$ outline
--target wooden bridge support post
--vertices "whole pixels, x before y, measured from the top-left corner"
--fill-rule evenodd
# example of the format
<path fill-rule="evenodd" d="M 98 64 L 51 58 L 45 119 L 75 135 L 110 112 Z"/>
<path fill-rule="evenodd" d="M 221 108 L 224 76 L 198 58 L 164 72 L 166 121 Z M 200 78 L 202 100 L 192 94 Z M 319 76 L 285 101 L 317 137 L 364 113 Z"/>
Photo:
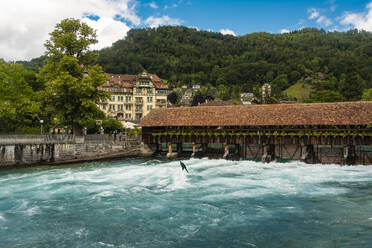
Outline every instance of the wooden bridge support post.
<path fill-rule="evenodd" d="M 193 153 L 191 155 L 192 159 L 195 155 L 196 153 L 196 144 L 197 143 L 193 142 Z"/>
<path fill-rule="evenodd" d="M 229 145 L 226 143 L 225 142 L 224 148 L 224 152 L 223 159 L 226 159 L 229 154 Z"/>
<path fill-rule="evenodd" d="M 170 141 L 168 144 L 168 153 L 172 153 L 172 144 Z"/>
<path fill-rule="evenodd" d="M 351 146 L 344 146 L 343 157 L 343 165 L 354 165 L 355 163 L 356 158 L 355 147 L 354 145 L 349 145 Z"/>
<path fill-rule="evenodd" d="M 178 154 L 179 153 L 174 153 L 172 150 L 172 144 L 170 141 L 168 144 L 168 152 L 166 156 L 168 158 L 176 158 Z"/>
<path fill-rule="evenodd" d="M 305 162 L 306 163 L 315 163 L 314 159 L 315 161 L 314 146 L 312 145 L 305 145 L 301 146 L 301 161 Z"/>
<path fill-rule="evenodd" d="M 203 153 L 206 154 L 207 152 L 208 147 L 208 143 L 203 143 L 202 146 Z"/>
<path fill-rule="evenodd" d="M 178 143 L 177 146 L 177 150 L 178 154 L 181 154 L 183 150 L 183 144 L 182 143 Z"/>
<path fill-rule="evenodd" d="M 262 162 L 264 163 L 268 163 L 274 160 L 275 158 L 275 145 L 271 144 L 264 144 L 263 147 L 263 155 L 261 159 Z"/>

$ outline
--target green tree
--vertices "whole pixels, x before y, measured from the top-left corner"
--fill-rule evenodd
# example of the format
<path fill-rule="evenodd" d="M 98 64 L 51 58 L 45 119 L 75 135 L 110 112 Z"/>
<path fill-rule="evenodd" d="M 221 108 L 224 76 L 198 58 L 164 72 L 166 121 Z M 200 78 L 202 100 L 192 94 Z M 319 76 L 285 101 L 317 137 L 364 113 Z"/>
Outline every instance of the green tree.
<path fill-rule="evenodd" d="M 178 96 L 177 92 L 173 91 L 169 94 L 168 93 L 167 99 L 170 103 L 175 104 L 176 104 L 179 99 L 178 100 Z"/>
<path fill-rule="evenodd" d="M 338 102 L 345 101 L 345 98 L 339 93 L 334 91 L 328 90 L 318 90 L 320 91 L 316 91 L 316 93 L 312 94 L 310 98 L 305 102 Z"/>
<path fill-rule="evenodd" d="M 227 87 L 223 84 L 219 84 L 217 88 L 217 95 L 216 93 L 217 98 L 218 98 L 225 101 L 229 100 L 231 97 L 230 93 Z"/>
<path fill-rule="evenodd" d="M 121 122 L 114 119 L 103 120 L 102 127 L 104 128 L 104 132 L 106 133 L 110 133 L 114 131 L 119 131 L 123 129 L 123 126 Z"/>
<path fill-rule="evenodd" d="M 363 91 L 365 88 L 365 81 L 361 78 L 359 74 L 352 72 L 353 73 L 344 74 L 341 76 L 340 87 L 340 93 L 348 100 L 353 100 L 351 101 L 359 100 L 361 99 Z"/>
<path fill-rule="evenodd" d="M 57 24 L 54 30 L 50 35 L 50 39 L 46 41 L 45 45 L 47 58 L 52 58 L 57 61 L 66 55 L 76 57 L 79 63 L 87 65 L 93 62 L 97 59 L 98 53 L 90 50 L 89 46 L 98 42 L 96 35 L 96 31 L 84 23 L 82 23 L 77 19 L 69 18 L 61 21 L 61 23 Z"/>
<path fill-rule="evenodd" d="M 271 94 L 276 97 L 280 97 L 282 91 L 289 87 L 288 77 L 287 74 L 281 74 L 275 78 L 270 84 L 271 84 Z"/>
<path fill-rule="evenodd" d="M 47 50 L 46 55 L 48 56 L 47 61 L 39 73 L 39 78 L 45 82 L 45 90 L 43 93 L 43 101 L 46 112 L 51 113 L 57 118 L 58 122 L 72 127 L 75 135 L 81 134 L 81 127 L 79 123 L 87 119 L 94 119 L 103 114 L 96 105 L 108 97 L 107 93 L 98 90 L 99 86 L 105 83 L 106 79 L 106 75 L 99 66 L 83 66 L 83 63 L 90 64 L 94 63 L 95 58 L 94 53 L 89 50 L 89 46 L 97 42 L 95 31 L 85 24 L 73 19 L 65 19 L 61 23 L 56 25 L 56 29 L 50 34 L 51 36 L 45 45 Z"/>
<path fill-rule="evenodd" d="M 17 130 L 29 129 L 31 127 L 39 127 L 40 104 L 37 100 L 37 94 L 28 83 L 30 75 L 34 77 L 33 73 L 24 69 L 23 65 L 11 64 L 6 63 L 0 60 L 0 132 L 13 132 Z"/>
<path fill-rule="evenodd" d="M 372 101 L 372 87 L 371 89 L 365 90 L 363 94 L 362 99 L 364 101 Z"/>

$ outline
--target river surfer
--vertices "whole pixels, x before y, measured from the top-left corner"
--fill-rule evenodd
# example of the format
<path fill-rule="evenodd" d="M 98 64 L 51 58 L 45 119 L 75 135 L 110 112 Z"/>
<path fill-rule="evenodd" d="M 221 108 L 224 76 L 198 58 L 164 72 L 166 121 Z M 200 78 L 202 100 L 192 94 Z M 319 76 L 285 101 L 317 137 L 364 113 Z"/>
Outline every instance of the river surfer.
<path fill-rule="evenodd" d="M 180 163 L 182 170 L 186 170 L 187 173 L 189 173 L 187 169 L 185 164 L 184 163 L 180 161 Z"/>

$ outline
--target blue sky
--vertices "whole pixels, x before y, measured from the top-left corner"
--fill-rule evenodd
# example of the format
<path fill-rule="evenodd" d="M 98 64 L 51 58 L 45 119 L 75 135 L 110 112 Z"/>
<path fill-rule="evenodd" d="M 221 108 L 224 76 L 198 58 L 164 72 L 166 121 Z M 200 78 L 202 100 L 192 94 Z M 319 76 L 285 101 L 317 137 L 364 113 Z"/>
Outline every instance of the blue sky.
<path fill-rule="evenodd" d="M 211 30 L 217 32 L 224 29 L 228 29 L 232 31 L 237 35 L 242 35 L 253 32 L 262 32 L 279 33 L 286 30 L 290 30 L 299 29 L 303 27 L 312 27 L 323 28 L 327 30 L 341 30 L 339 31 L 355 27 L 352 25 L 345 25 L 340 23 L 345 15 L 349 13 L 367 14 L 368 9 L 366 7 L 372 0 L 306 0 L 302 1 L 286 0 L 268 0 L 264 1 L 256 0 L 232 0 L 228 1 L 220 0 L 154 0 L 152 1 L 140 1 L 137 7 L 137 12 L 144 20 L 149 16 L 161 17 L 166 15 L 172 19 L 177 19 L 182 25 L 194 27 L 204 30 Z M 309 17 L 315 13 L 312 19 Z"/>
<path fill-rule="evenodd" d="M 49 38 L 49 34 L 62 19 L 69 18 L 76 18 L 86 23 L 97 31 L 98 43 L 90 48 L 97 49 L 111 46 L 113 42 L 125 38 L 127 32 L 133 28 L 152 27 L 157 27 L 161 25 L 180 25 L 227 34 L 238 35 L 243 35 L 254 32 L 282 33 L 307 27 L 315 27 L 330 30 L 346 31 L 351 28 L 355 28 L 372 31 L 372 0 L 305 0 L 301 1 L 287 0 L 232 0 L 226 1 L 218 0 L 66 0 L 0 0 L 0 57 L 8 61 L 21 60 L 28 60 L 41 55 L 45 52 L 44 43 Z"/>

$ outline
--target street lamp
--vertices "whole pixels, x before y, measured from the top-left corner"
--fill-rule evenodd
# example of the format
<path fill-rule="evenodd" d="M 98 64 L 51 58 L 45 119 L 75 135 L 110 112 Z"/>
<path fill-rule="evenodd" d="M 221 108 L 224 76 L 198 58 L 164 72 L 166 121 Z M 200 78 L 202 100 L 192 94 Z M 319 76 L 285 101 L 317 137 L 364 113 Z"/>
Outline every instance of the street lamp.
<path fill-rule="evenodd" d="M 40 120 L 40 126 L 41 124 L 40 132 L 41 130 L 41 135 L 43 135 L 43 126 L 44 120 Z"/>

